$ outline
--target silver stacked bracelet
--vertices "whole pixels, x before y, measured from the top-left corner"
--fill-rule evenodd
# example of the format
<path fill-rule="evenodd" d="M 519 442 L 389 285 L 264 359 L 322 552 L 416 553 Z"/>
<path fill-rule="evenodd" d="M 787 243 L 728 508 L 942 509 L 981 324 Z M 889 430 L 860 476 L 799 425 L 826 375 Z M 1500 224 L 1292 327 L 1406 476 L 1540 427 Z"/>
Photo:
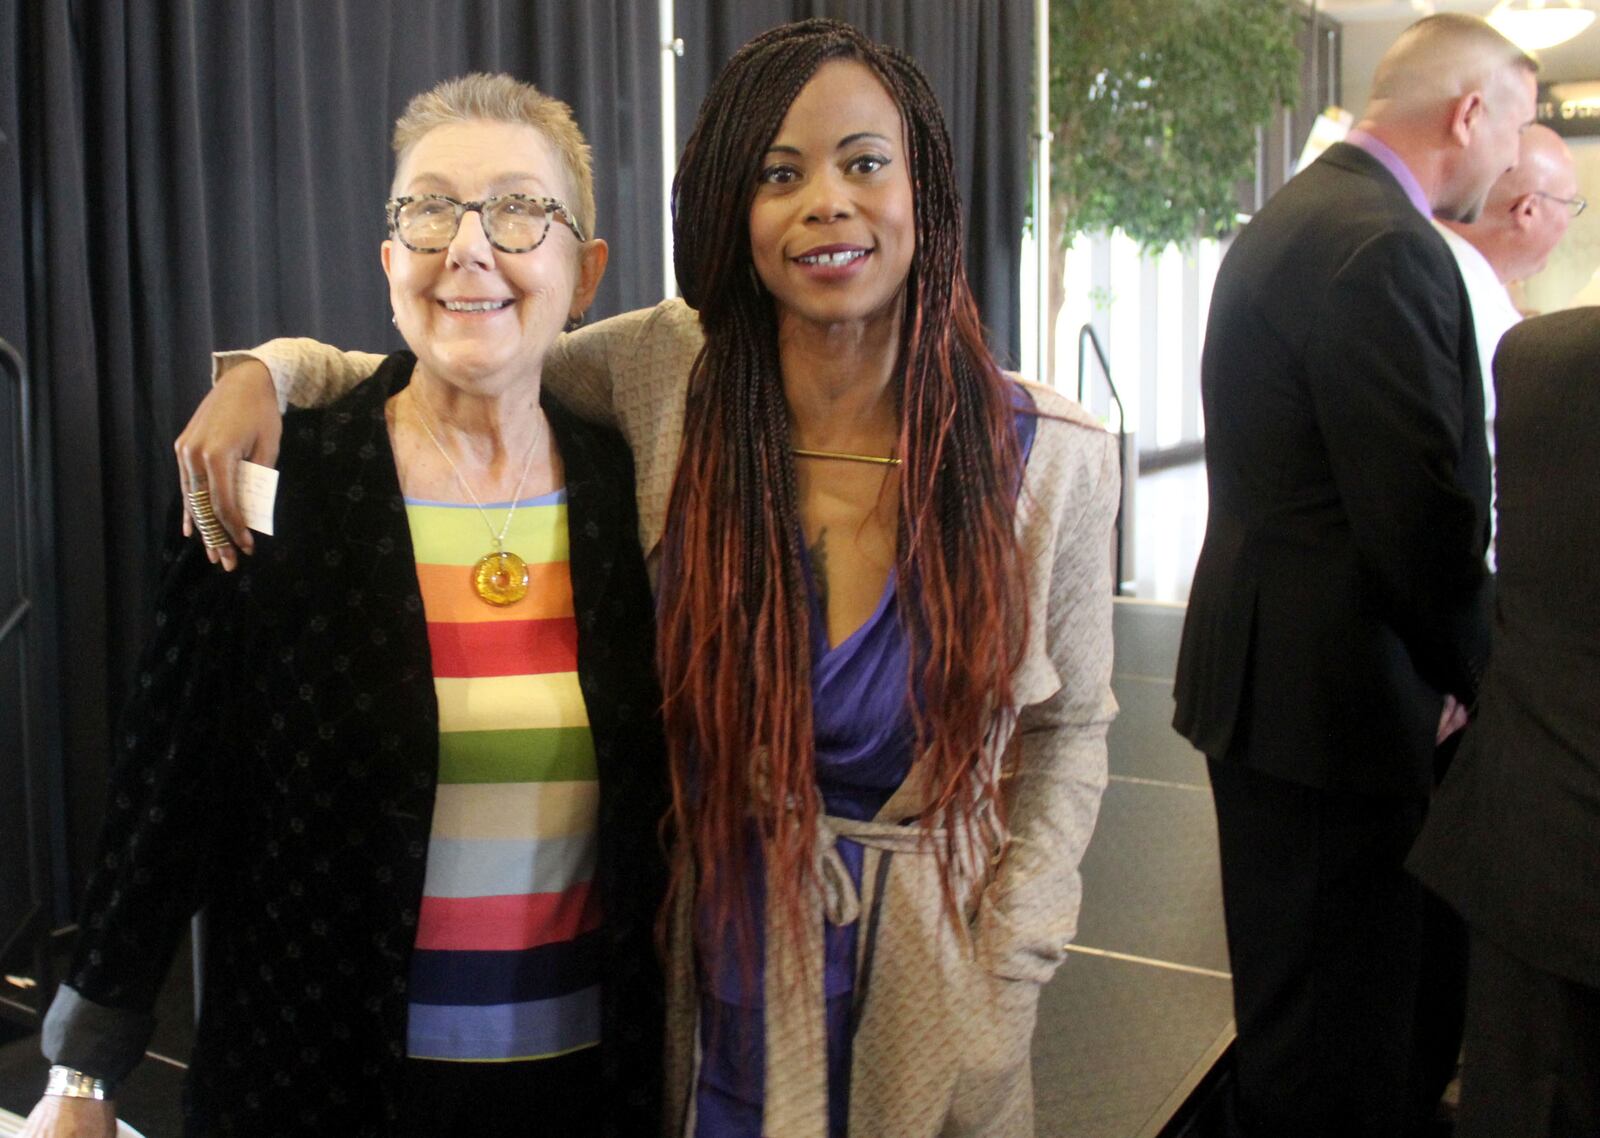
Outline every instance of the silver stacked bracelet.
<path fill-rule="evenodd" d="M 110 1097 L 110 1087 L 106 1080 L 94 1077 L 64 1065 L 52 1065 L 49 1070 L 47 1083 L 44 1093 L 48 1096 L 91 1099 L 99 1101 Z"/>

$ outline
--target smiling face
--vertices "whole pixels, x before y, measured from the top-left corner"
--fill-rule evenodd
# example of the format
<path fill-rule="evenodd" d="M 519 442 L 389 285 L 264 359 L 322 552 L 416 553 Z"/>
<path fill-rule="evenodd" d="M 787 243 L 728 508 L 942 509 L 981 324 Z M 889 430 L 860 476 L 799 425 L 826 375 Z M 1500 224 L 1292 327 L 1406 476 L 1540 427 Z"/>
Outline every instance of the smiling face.
<path fill-rule="evenodd" d="M 581 245 L 568 227 L 555 220 L 543 244 L 529 252 L 509 254 L 496 249 L 486 238 L 478 212 L 467 212 L 446 251 L 418 254 L 391 237 L 382 244 L 382 261 L 389 280 L 396 325 L 426 374 L 475 395 L 494 396 L 539 375 L 543 359 L 567 320 L 587 308 L 605 265 L 605 243 L 594 239 Z M 421 137 L 402 158 L 393 189 L 396 196 L 435 193 L 470 202 L 509 192 L 570 200 L 571 189 L 555 150 L 539 131 L 525 124 L 475 120 L 438 126 Z"/>
<path fill-rule="evenodd" d="M 749 221 L 752 256 L 758 277 L 777 302 L 780 321 L 797 319 L 824 326 L 897 317 L 915 249 L 915 218 L 911 180 L 899 108 L 872 70 L 860 62 L 840 60 L 823 64 L 795 99 L 765 155 Z"/>

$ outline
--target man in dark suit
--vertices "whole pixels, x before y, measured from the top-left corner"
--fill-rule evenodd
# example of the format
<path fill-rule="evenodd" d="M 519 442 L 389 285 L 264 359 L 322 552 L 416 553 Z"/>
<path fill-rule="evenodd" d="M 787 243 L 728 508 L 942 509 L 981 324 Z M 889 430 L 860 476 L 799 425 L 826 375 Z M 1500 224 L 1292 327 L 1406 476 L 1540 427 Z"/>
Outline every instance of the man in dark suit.
<path fill-rule="evenodd" d="M 1600 343 L 1600 306 L 1533 319 L 1508 332 L 1495 359 L 1500 527 L 1493 656 L 1484 677 L 1475 717 L 1410 861 L 1418 875 L 1463 914 L 1471 934 L 1471 958 L 1459 1138 L 1591 1138 L 1600 1133 L 1600 591 Z"/>
<path fill-rule="evenodd" d="M 1428 809 L 1437 739 L 1463 721 L 1487 650 L 1486 567 L 1489 468 L 1473 326 L 1462 280 L 1429 214 L 1470 219 L 1480 211 L 1491 184 L 1517 161 L 1520 130 L 1534 119 L 1536 63 L 1478 18 L 1443 14 L 1413 24 L 1381 60 L 1360 127 L 1287 185 L 1234 240 L 1215 285 L 1202 367 L 1211 508 L 1178 660 L 1175 727 L 1208 757 L 1218 820 L 1225 914 L 1235 987 L 1238 1131 L 1275 1138 L 1390 1136 L 1423 1132 L 1454 1063 L 1462 970 L 1429 959 L 1429 900 L 1402 865 Z"/>

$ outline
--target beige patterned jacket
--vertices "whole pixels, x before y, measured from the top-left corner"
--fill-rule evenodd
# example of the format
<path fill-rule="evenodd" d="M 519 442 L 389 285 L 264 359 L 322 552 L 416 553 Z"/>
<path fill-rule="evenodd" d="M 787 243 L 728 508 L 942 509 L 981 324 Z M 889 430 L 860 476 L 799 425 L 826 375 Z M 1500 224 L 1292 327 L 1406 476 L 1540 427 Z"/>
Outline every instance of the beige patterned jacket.
<path fill-rule="evenodd" d="M 791 959 L 793 936 L 768 926 L 768 988 L 792 994 L 768 1001 L 765 1135 L 771 1138 L 826 1138 L 827 1096 L 820 974 L 822 920 L 862 920 L 849 1131 L 874 1138 L 1020 1137 L 1033 1134 L 1029 1050 L 1039 985 L 1051 978 L 1075 932 L 1081 895 L 1078 866 L 1093 830 L 1106 778 L 1105 732 L 1112 717 L 1110 532 L 1120 492 L 1115 441 L 1076 405 L 1044 387 L 1027 387 L 1043 413 L 1025 473 L 1018 523 L 1025 558 L 1030 622 L 1024 661 L 1013 681 L 1020 713 L 996 741 L 992 762 L 1013 746 L 1021 748 L 1006 790 L 1009 834 L 974 854 L 959 891 L 968 923 L 962 928 L 943 916 L 935 860 L 918 844 L 919 827 L 902 825 L 922 809 L 923 791 L 914 772 L 871 823 L 826 820 L 815 924 L 802 932 L 810 967 Z M 687 375 L 702 342 L 696 315 L 679 301 L 667 301 L 564 337 L 546 363 L 545 380 L 572 410 L 620 426 L 636 457 L 641 541 L 653 562 L 680 449 Z M 673 1134 L 692 1134 L 698 997 L 688 922 L 679 917 L 669 969 L 667 1126 Z M 251 352 L 270 366 L 282 399 L 305 406 L 326 402 L 372 371 L 381 356 L 339 352 L 314 341 L 281 339 Z M 861 897 L 828 855 L 833 835 L 849 836 L 867 848 Z"/>

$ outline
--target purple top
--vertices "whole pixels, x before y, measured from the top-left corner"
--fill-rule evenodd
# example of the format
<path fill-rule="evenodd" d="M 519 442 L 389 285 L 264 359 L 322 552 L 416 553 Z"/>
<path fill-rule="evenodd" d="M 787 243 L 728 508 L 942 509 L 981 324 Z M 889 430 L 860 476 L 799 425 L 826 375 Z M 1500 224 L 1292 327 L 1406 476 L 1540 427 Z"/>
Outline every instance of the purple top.
<path fill-rule="evenodd" d="M 873 819 L 909 773 L 915 734 L 909 696 L 910 644 L 898 616 L 896 572 L 891 571 L 875 611 L 856 631 L 832 648 L 808 560 L 802 559 L 810 605 L 814 763 L 818 788 L 827 814 L 858 820 Z M 758 960 L 750 991 L 745 990 L 737 962 L 726 959 L 702 997 L 702 1064 L 696 1096 L 696 1138 L 760 1138 L 765 1065 L 763 968 Z M 824 988 L 829 1077 L 830 1136 L 844 1138 L 847 1132 L 851 1049 L 850 1025 L 859 921 L 841 927 L 824 923 Z M 1014 391 L 1018 439 L 1025 464 L 1038 428 L 1031 397 L 1019 386 Z M 859 843 L 839 838 L 837 848 L 859 891 L 865 854 Z M 763 911 L 764 893 L 755 874 L 755 912 Z"/>
<path fill-rule="evenodd" d="M 1356 127 L 1346 135 L 1346 142 L 1364 151 L 1377 160 L 1395 178 L 1414 206 L 1423 216 L 1432 219 L 1432 208 L 1420 183 L 1401 157 L 1391 148 L 1373 135 Z"/>

